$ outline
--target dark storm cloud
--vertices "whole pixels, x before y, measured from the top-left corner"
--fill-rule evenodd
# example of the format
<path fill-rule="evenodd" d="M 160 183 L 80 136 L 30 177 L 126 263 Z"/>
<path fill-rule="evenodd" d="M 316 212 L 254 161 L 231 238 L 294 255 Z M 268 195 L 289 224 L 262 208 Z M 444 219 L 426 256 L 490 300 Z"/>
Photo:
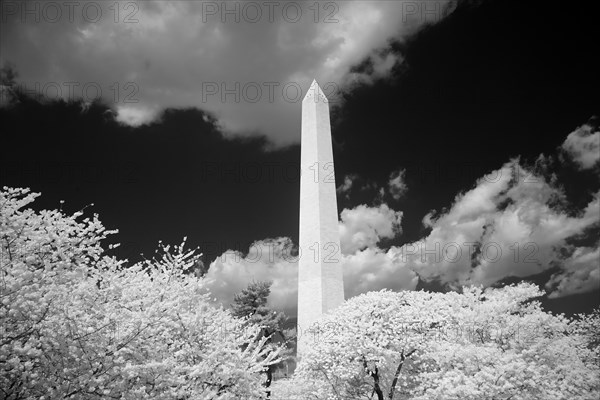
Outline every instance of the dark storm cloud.
<path fill-rule="evenodd" d="M 299 102 L 312 79 L 317 77 L 332 99 L 355 87 L 388 77 L 394 67 L 402 61 L 399 55 L 389 51 L 389 40 L 401 40 L 404 35 L 426 22 L 437 22 L 453 10 L 453 3 L 445 1 L 351 1 L 314 3 L 297 1 L 263 2 L 213 1 L 67 2 L 9 1 L 2 3 L 2 60 L 16 64 L 23 84 L 33 89 L 38 85 L 41 90 L 56 96 L 57 90 L 65 97 L 71 94 L 93 97 L 100 91 L 105 99 L 116 102 L 120 120 L 133 125 L 149 121 L 165 107 L 198 107 L 216 115 L 220 125 L 225 131 L 244 134 L 263 133 L 280 145 L 298 141 Z M 352 66 L 368 59 L 370 69 L 361 73 L 351 72 Z"/>

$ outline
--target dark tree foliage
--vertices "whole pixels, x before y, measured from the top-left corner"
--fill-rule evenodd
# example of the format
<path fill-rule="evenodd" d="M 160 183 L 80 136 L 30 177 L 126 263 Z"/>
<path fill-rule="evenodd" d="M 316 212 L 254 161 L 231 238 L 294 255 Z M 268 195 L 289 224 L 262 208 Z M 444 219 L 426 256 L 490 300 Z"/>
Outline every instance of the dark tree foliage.
<path fill-rule="evenodd" d="M 234 296 L 234 301 L 231 306 L 232 313 L 235 317 L 246 319 L 247 323 L 261 327 L 261 333 L 259 338 L 267 337 L 268 343 L 284 343 L 288 344 L 288 357 L 291 353 L 291 342 L 294 337 L 294 330 L 285 330 L 284 326 L 287 319 L 286 315 L 282 312 L 276 311 L 268 307 L 267 302 L 270 293 L 271 281 L 251 282 L 247 287 Z M 277 368 L 282 367 L 282 363 L 278 365 L 271 365 L 265 372 L 266 376 L 265 387 L 270 387 L 273 377 L 273 373 Z M 266 393 L 270 397 L 270 390 Z"/>
<path fill-rule="evenodd" d="M 194 264 L 193 269 L 194 273 L 197 277 L 201 278 L 205 276 L 208 272 L 210 265 L 209 263 L 208 265 L 202 260 L 200 259 Z"/>

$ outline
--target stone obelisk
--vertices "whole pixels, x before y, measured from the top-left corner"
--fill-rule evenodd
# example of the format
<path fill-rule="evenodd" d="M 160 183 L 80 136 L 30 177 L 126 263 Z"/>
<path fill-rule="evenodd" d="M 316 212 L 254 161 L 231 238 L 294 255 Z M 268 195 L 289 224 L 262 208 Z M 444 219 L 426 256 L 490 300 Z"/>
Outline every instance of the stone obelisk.
<path fill-rule="evenodd" d="M 342 304 L 344 300 L 344 294 L 337 207 L 331 132 L 328 100 L 315 79 L 302 102 L 300 209 L 299 242 L 300 248 L 298 286 L 298 357 L 301 358 L 303 353 L 319 335 L 307 331 L 322 315 Z"/>

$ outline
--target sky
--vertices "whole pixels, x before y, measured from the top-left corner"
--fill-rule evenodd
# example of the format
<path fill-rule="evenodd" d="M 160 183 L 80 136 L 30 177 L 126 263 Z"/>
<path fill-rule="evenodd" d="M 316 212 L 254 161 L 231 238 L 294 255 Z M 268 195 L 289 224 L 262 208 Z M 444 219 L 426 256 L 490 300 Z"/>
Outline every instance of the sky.
<path fill-rule="evenodd" d="M 38 2 L 1 1 L 0 64 L 4 66 L 0 102 L 1 151 L 0 186 L 28 187 L 43 194 L 36 207 L 98 213 L 107 228 L 120 230 L 112 241 L 121 243 L 115 254 L 132 262 L 152 256 L 159 240 L 177 245 L 186 236 L 188 246 L 199 248 L 209 269 L 207 277 L 216 301 L 225 305 L 251 281 L 272 279 L 271 305 L 292 315 L 296 313 L 301 99 L 315 77 L 330 100 L 340 230 L 346 298 L 371 290 L 457 290 L 466 285 L 500 286 L 525 280 L 538 284 L 548 293 L 541 301 L 552 312 L 581 313 L 600 305 L 600 152 L 599 61 L 594 53 L 599 27 L 583 3 L 500 1 L 378 1 L 264 2 L 206 1 Z"/>

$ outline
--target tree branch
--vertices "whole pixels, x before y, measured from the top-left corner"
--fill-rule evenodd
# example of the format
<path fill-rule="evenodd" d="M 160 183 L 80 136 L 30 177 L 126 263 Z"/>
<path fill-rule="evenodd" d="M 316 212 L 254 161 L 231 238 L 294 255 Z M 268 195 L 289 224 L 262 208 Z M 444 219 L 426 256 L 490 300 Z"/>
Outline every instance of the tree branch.
<path fill-rule="evenodd" d="M 417 349 L 413 349 L 405 355 L 403 350 L 402 349 L 401 355 L 401 359 L 399 364 L 394 375 L 394 378 L 391 385 L 388 397 L 391 400 L 393 399 L 395 392 L 395 390 L 399 376 L 405 360 L 413 354 L 416 350 Z"/>
<path fill-rule="evenodd" d="M 363 365 L 364 368 L 368 375 L 372 377 L 374 381 L 373 385 L 374 391 L 377 395 L 378 400 L 384 400 L 384 396 L 380 386 L 380 379 L 377 366 L 376 366 L 374 371 L 370 371 L 366 359 L 364 355 L 362 355 Z"/>

